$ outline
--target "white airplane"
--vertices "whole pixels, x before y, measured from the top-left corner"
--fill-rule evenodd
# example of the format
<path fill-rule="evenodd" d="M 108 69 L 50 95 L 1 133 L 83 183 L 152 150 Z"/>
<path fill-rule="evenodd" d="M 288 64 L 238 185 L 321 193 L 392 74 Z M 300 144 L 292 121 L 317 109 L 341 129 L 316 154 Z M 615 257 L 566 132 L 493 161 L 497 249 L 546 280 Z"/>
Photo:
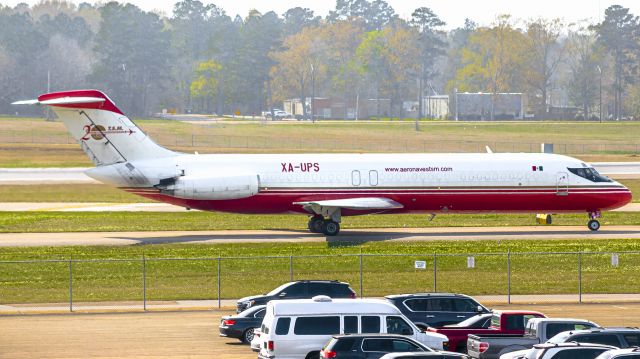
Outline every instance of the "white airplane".
<path fill-rule="evenodd" d="M 193 209 L 251 214 L 264 213 L 303 213 L 311 216 L 308 225 L 311 232 L 333 236 L 339 233 L 342 216 L 382 213 L 422 213 L 434 215 L 438 213 L 522 213 L 545 214 L 584 212 L 589 215 L 588 228 L 595 232 L 600 226 L 598 219 L 603 211 L 617 208 L 631 202 L 631 192 L 625 186 L 601 175 L 591 166 L 577 159 L 561 155 L 537 153 L 423 154 L 185 154 L 172 151 L 158 145 L 120 111 L 106 95 L 95 89 L 42 94 L 37 100 L 19 101 L 13 104 L 39 104 L 51 107 L 96 166 L 85 173 L 92 178 L 132 193 L 156 200 Z"/>

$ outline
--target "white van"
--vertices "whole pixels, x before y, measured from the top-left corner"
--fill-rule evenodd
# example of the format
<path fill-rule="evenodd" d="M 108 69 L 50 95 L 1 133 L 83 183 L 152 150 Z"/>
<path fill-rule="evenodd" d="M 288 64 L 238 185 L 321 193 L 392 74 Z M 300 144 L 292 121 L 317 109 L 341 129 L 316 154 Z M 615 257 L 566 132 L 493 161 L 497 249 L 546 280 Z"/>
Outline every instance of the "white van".
<path fill-rule="evenodd" d="M 441 334 L 421 331 L 394 306 L 386 301 L 377 299 L 332 299 L 326 296 L 317 296 L 312 299 L 288 300 L 276 300 L 268 302 L 265 316 L 261 325 L 262 339 L 261 348 L 259 354 L 259 359 L 304 359 L 319 359 L 319 352 L 332 336 L 337 334 L 378 333 L 400 334 L 414 339 L 434 349 L 444 349 L 448 343 L 448 338 Z"/>

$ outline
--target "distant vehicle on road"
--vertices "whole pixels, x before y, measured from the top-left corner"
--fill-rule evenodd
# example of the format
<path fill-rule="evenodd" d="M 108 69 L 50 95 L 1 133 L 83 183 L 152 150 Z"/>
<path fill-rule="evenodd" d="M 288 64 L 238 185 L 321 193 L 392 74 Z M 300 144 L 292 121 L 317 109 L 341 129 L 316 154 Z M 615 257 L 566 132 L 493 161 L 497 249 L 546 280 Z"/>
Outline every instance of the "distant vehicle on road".
<path fill-rule="evenodd" d="M 488 313 L 492 312 L 474 299 L 466 295 L 449 293 L 417 293 L 412 294 L 391 295 L 384 297 L 390 302 L 400 309 L 400 311 L 417 325 L 422 326 L 442 327 L 443 326 L 460 322 L 475 315 Z"/>
<path fill-rule="evenodd" d="M 349 287 L 349 283 L 341 282 L 334 280 L 299 280 L 297 281 L 289 282 L 282 285 L 265 294 L 245 297 L 238 300 L 236 304 L 236 312 L 240 313 L 248 308 L 258 305 L 266 305 L 270 300 L 283 299 L 300 299 L 311 298 L 320 295 L 325 295 L 334 298 L 356 298 L 355 291 Z"/>
<path fill-rule="evenodd" d="M 220 336 L 234 338 L 238 339 L 244 343 L 248 344 L 253 340 L 254 334 L 254 328 L 258 328 L 261 324 L 266 311 L 266 305 L 259 305 L 250 308 L 235 316 L 222 316 L 219 328 Z"/>

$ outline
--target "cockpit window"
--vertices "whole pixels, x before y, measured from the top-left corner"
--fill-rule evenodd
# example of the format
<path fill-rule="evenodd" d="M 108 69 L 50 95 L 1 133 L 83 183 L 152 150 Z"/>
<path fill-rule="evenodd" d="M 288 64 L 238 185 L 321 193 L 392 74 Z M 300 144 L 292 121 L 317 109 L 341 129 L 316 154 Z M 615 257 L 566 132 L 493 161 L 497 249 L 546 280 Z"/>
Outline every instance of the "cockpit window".
<path fill-rule="evenodd" d="M 598 173 L 594 168 L 590 168 L 586 167 L 587 168 L 567 168 L 570 172 L 578 176 L 586 179 L 593 182 L 612 182 L 612 180 Z"/>

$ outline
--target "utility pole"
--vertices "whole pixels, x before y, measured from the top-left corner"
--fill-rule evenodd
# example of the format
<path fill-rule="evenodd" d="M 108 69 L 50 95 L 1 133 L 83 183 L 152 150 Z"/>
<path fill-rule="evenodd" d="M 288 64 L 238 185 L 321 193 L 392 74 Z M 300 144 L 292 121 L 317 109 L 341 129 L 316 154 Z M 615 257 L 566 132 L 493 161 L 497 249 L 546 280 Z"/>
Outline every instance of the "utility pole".
<path fill-rule="evenodd" d="M 601 65 L 597 65 L 597 68 L 599 72 L 600 77 L 599 80 L 599 122 L 602 123 L 602 118 L 603 114 L 602 107 L 602 70 L 600 66 Z M 587 116 L 586 113 L 585 116 Z"/>

